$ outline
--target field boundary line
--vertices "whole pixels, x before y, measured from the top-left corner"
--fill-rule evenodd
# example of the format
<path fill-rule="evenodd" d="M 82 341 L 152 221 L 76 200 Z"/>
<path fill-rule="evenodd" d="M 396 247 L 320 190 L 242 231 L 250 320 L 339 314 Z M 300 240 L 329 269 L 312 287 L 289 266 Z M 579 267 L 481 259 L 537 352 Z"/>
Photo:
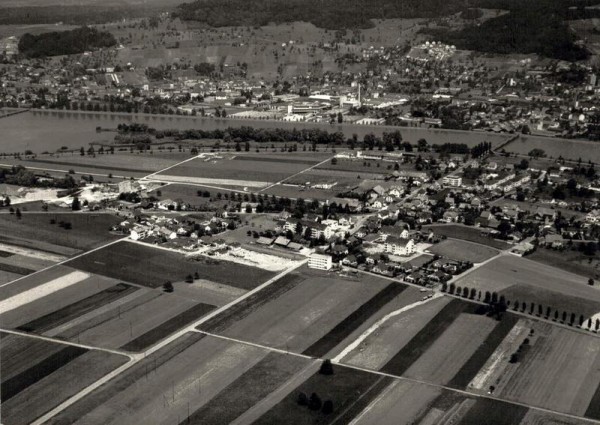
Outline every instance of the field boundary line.
<path fill-rule="evenodd" d="M 284 182 L 292 178 L 305 173 L 329 161 L 334 158 L 335 158 L 336 155 L 331 156 L 333 157 L 328 157 L 328 158 L 318 163 L 285 178 L 277 182 L 267 186 L 259 190 L 257 193 L 260 192 L 267 190 Z"/>
<path fill-rule="evenodd" d="M 281 354 L 290 355 L 307 359 L 315 360 L 315 357 L 287 350 L 272 347 L 260 344 L 221 335 L 208 332 L 196 329 L 194 329 L 193 332 L 204 334 L 204 335 L 221 339 L 237 343 L 254 347 Z"/>
<path fill-rule="evenodd" d="M 149 174 L 139 179 L 141 180 L 150 178 L 150 177 L 164 172 L 180 165 L 193 160 L 195 159 L 202 158 L 205 153 L 199 153 L 201 154 L 191 156 L 191 157 L 179 162 L 165 168 Z"/>
<path fill-rule="evenodd" d="M 101 246 L 97 247 L 93 249 L 74 256 L 62 261 L 51 265 L 24 276 L 18 278 L 0 285 L 0 288 L 11 285 L 18 282 L 23 279 L 48 270 L 58 266 L 64 265 L 66 263 L 89 254 L 107 247 L 122 241 L 126 240 L 130 237 L 125 235 L 125 237 L 117 239 Z"/>
<path fill-rule="evenodd" d="M 136 357 L 136 354 L 114 349 L 99 347 L 70 341 L 62 339 L 35 334 L 20 331 L 9 329 L 0 328 L 0 332 L 3 332 L 24 337 L 36 339 L 45 341 L 55 343 L 77 347 L 86 349 L 90 350 L 101 351 L 117 355 L 125 356 L 129 358 L 130 360 Z"/>

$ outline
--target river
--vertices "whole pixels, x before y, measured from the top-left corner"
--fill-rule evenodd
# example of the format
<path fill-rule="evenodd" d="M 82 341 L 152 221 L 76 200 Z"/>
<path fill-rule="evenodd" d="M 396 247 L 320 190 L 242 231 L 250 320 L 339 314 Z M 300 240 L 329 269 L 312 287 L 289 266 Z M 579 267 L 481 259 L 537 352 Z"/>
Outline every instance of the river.
<path fill-rule="evenodd" d="M 415 143 L 420 138 L 426 139 L 430 144 L 453 143 L 465 143 L 471 146 L 483 141 L 489 141 L 496 145 L 510 136 L 489 133 L 418 128 L 382 126 L 365 126 L 350 124 L 292 123 L 279 121 L 227 119 L 162 115 L 84 112 L 79 111 L 33 110 L 28 112 L 0 119 L 0 152 L 6 153 L 21 152 L 28 150 L 38 153 L 55 151 L 64 146 L 70 149 L 77 149 L 88 146 L 92 142 L 111 142 L 115 133 L 108 132 L 96 133 L 96 127 L 115 129 L 119 123 L 140 122 L 157 129 L 203 129 L 207 130 L 224 129 L 228 127 L 251 126 L 261 128 L 318 128 L 329 131 L 342 131 L 347 138 L 357 133 L 360 141 L 365 134 L 372 132 L 377 135 L 396 130 L 400 130 L 405 140 Z"/>

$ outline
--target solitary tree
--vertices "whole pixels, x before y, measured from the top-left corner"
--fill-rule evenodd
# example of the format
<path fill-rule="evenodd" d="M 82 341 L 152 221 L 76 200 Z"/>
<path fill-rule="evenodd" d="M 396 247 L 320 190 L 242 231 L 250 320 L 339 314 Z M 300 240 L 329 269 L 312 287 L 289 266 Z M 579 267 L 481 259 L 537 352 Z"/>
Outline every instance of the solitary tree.
<path fill-rule="evenodd" d="M 171 281 L 168 281 L 163 284 L 163 291 L 168 293 L 172 293 L 174 291 L 174 287 Z"/>
<path fill-rule="evenodd" d="M 17 219 L 21 219 L 22 215 L 21 210 L 18 208 L 17 207 L 15 214 Z"/>
<path fill-rule="evenodd" d="M 333 375 L 334 373 L 333 367 L 331 362 L 329 359 L 325 359 L 322 363 L 320 368 L 319 373 L 325 375 Z"/>
<path fill-rule="evenodd" d="M 593 286 L 594 284 L 594 279 L 590 278 L 589 280 L 588 278 L 588 285 Z"/>
<path fill-rule="evenodd" d="M 72 209 L 73 211 L 77 211 L 81 209 L 81 205 L 78 197 L 76 196 L 74 196 L 72 203 Z"/>
<path fill-rule="evenodd" d="M 193 283 L 194 280 L 192 275 L 190 274 L 189 273 L 186 277 L 185 281 L 188 283 Z"/>

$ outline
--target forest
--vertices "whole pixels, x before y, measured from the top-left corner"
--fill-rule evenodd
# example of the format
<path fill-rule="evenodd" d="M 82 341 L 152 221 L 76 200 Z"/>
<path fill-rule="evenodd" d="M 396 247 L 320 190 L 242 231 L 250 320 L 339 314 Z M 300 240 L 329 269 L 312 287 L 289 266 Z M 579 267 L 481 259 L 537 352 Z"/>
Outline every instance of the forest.
<path fill-rule="evenodd" d="M 580 7 L 570 8 L 572 1 L 541 0 L 533 2 L 516 2 L 508 0 L 484 0 L 484 5 L 508 9 L 510 13 L 490 19 L 479 25 L 473 25 L 457 31 L 451 31 L 444 28 L 426 29 L 425 32 L 446 43 L 456 45 L 459 49 L 474 50 L 488 53 L 505 54 L 515 53 L 524 54 L 534 53 L 551 58 L 569 61 L 585 60 L 590 54 L 585 47 L 577 45 L 576 41 L 577 37 L 569 28 L 567 20 L 587 18 L 596 14 L 597 10 Z"/>
<path fill-rule="evenodd" d="M 84 53 L 86 51 L 109 47 L 116 45 L 116 40 L 112 34 L 87 27 L 82 27 L 70 31 L 52 32 L 43 33 L 39 35 L 25 34 L 19 41 L 19 50 L 22 55 L 33 58 Z"/>
<path fill-rule="evenodd" d="M 413 18 L 417 17 L 434 18 L 460 12 L 468 6 L 469 0 L 371 0 L 367 2 L 356 0 L 197 0 L 179 6 L 174 15 L 182 19 L 202 22 L 215 27 L 230 26 L 262 26 L 271 23 L 284 23 L 300 21 L 309 22 L 321 28 L 332 29 L 369 28 L 373 27 L 372 19 Z"/>

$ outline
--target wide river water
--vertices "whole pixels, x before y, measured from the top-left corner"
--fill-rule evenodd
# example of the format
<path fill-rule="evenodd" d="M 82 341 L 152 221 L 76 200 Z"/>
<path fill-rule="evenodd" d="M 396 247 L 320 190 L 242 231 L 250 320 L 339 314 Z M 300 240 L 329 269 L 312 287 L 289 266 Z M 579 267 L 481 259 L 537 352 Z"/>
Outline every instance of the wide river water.
<path fill-rule="evenodd" d="M 96 127 L 115 129 L 118 124 L 134 122 L 144 123 L 156 129 L 203 129 L 207 130 L 222 129 L 229 127 L 250 126 L 262 128 L 318 128 L 332 132 L 341 130 L 347 138 L 357 133 L 359 140 L 371 132 L 377 135 L 396 130 L 400 130 L 405 140 L 415 143 L 419 138 L 424 138 L 431 144 L 439 144 L 447 142 L 458 143 L 465 143 L 471 146 L 483 141 L 489 141 L 495 145 L 507 139 L 508 135 L 474 132 L 404 127 L 376 126 L 365 126 L 350 124 L 293 123 L 278 121 L 225 119 L 139 114 L 101 113 L 75 111 L 33 110 L 0 119 L 0 152 L 10 153 L 28 150 L 38 153 L 46 151 L 53 152 L 64 146 L 70 149 L 86 148 L 91 142 L 112 141 L 115 133 L 109 132 L 96 133 Z"/>

